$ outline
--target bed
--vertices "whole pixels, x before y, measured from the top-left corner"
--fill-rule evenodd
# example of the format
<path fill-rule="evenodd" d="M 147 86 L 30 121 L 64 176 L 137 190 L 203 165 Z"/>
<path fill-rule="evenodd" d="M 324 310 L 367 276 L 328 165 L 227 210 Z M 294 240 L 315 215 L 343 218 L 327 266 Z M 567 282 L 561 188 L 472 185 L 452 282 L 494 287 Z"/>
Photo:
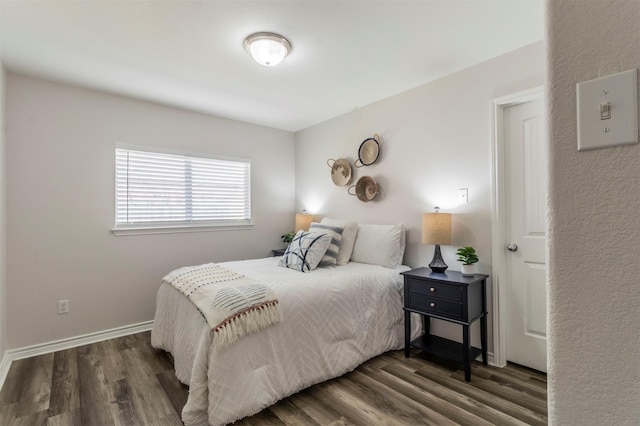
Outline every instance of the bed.
<path fill-rule="evenodd" d="M 226 424 L 256 413 L 275 402 L 309 386 L 347 373 L 365 361 L 387 351 L 402 348 L 404 343 L 402 279 L 399 273 L 410 268 L 397 264 L 392 267 L 354 261 L 352 255 L 347 263 L 335 267 L 317 268 L 307 273 L 283 267 L 280 257 L 219 263 L 223 267 L 252 278 L 272 289 L 278 296 L 282 321 L 256 333 L 245 336 L 222 351 L 212 349 L 213 333 L 201 314 L 187 298 L 168 282 L 163 281 L 158 291 L 156 313 L 152 334 L 152 346 L 172 353 L 177 378 L 189 386 L 189 397 L 181 415 L 185 425 L 211 425 Z M 417 320 L 412 328 L 416 338 L 420 331 L 420 324 Z M 391 254 L 402 259 L 402 253 Z"/>

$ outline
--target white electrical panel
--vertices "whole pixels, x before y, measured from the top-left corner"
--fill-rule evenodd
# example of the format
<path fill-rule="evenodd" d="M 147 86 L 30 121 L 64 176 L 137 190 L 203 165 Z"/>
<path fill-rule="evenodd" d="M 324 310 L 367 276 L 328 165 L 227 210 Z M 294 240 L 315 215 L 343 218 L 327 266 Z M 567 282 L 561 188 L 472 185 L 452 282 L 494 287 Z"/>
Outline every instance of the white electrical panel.
<path fill-rule="evenodd" d="M 637 80 L 637 69 L 626 71 L 577 84 L 577 101 L 578 147 L 579 151 L 638 143 L 638 103 Z"/>

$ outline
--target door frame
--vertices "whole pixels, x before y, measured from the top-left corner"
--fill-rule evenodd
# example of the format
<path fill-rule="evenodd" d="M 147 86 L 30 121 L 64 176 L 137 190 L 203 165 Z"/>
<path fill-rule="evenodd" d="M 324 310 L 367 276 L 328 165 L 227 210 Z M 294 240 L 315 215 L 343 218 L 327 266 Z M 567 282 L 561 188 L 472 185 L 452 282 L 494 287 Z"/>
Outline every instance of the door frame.
<path fill-rule="evenodd" d="M 540 86 L 498 98 L 492 100 L 492 138 L 491 142 L 492 156 L 492 279 L 493 323 L 493 364 L 499 367 L 503 367 L 507 364 L 506 299 L 506 287 L 501 283 L 501 279 L 506 276 L 506 252 L 504 248 L 506 234 L 506 188 L 504 180 L 506 169 L 504 123 L 504 110 L 509 107 L 537 100 L 544 99 L 544 86 Z"/>

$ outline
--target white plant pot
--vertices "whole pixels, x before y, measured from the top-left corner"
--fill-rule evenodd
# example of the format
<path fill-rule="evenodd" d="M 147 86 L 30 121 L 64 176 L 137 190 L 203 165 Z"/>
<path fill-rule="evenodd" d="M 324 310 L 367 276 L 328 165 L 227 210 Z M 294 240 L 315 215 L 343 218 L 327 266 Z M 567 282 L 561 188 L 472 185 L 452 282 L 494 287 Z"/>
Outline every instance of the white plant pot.
<path fill-rule="evenodd" d="M 473 264 L 469 265 L 463 265 L 465 264 L 461 265 L 461 271 L 463 276 L 473 276 L 475 271 L 475 268 Z"/>

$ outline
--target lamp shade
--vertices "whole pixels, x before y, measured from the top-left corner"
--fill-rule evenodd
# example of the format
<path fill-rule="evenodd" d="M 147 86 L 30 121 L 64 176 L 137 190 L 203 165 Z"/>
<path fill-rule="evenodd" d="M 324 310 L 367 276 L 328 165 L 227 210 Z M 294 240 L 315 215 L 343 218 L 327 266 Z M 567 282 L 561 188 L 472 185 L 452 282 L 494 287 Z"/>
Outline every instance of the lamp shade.
<path fill-rule="evenodd" d="M 295 219 L 295 232 L 298 232 L 300 230 L 308 231 L 311 223 L 314 221 L 314 215 L 302 213 L 303 214 L 296 214 Z"/>
<path fill-rule="evenodd" d="M 422 244 L 447 245 L 451 245 L 451 214 L 447 213 L 423 213 L 422 240 Z"/>

